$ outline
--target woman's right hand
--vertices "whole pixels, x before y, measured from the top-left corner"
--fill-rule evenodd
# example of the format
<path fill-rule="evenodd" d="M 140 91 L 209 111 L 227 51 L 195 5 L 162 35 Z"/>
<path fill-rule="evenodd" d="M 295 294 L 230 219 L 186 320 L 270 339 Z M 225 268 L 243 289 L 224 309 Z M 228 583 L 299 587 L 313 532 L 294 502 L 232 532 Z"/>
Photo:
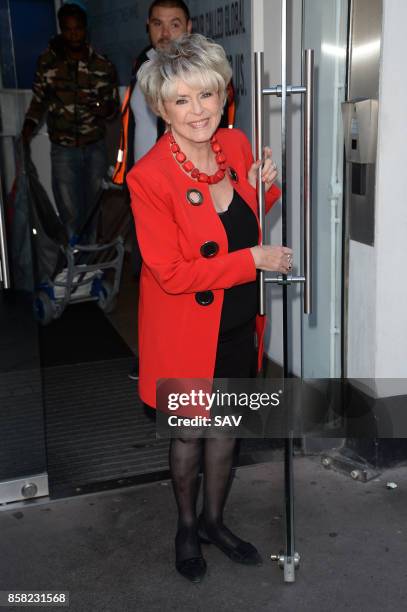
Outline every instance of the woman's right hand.
<path fill-rule="evenodd" d="M 278 272 L 286 275 L 290 273 L 292 269 L 292 265 L 293 251 L 289 247 L 280 246 L 258 245 L 250 249 L 257 269 L 273 272 Z"/>

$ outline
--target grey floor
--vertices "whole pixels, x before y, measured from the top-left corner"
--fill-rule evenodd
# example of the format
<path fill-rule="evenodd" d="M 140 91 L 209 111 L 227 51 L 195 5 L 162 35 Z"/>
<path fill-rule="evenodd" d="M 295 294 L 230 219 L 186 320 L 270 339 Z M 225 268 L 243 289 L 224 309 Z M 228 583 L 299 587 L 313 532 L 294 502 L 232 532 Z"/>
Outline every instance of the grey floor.
<path fill-rule="evenodd" d="M 70 591 L 70 611 L 191 611 L 295 610 L 304 611 L 399 611 L 406 609 L 406 550 L 407 467 L 401 467 L 385 471 L 381 476 L 367 483 L 356 482 L 345 476 L 323 468 L 318 457 L 295 457 L 296 531 L 296 548 L 303 558 L 294 584 L 284 584 L 281 571 L 268 557 L 279 550 L 283 540 L 283 466 L 281 461 L 238 469 L 229 499 L 226 516 L 228 525 L 240 535 L 256 544 L 264 557 L 263 567 L 245 567 L 234 563 L 213 547 L 204 547 L 209 570 L 203 583 L 194 585 L 187 582 L 173 570 L 173 539 L 176 516 L 170 483 L 164 482 L 111 492 L 49 502 L 28 503 L 0 511 L 0 590 L 60 590 Z M 399 486 L 391 491 L 386 487 L 387 481 L 395 481 Z"/>

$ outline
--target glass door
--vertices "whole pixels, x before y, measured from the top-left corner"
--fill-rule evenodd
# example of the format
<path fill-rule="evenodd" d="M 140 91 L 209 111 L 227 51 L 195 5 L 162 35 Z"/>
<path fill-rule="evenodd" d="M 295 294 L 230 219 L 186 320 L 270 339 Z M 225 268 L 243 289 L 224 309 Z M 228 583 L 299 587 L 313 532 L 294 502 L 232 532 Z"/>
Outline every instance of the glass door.
<path fill-rule="evenodd" d="M 277 284 L 268 285 L 266 291 L 266 309 L 268 320 L 265 345 L 272 376 L 282 372 L 285 355 L 287 373 L 306 378 L 333 378 L 341 376 L 342 232 L 342 194 L 343 144 L 341 106 L 345 93 L 348 2 L 343 0 L 268 0 L 252 3 L 253 50 L 264 51 L 264 87 L 274 87 L 281 84 L 283 62 L 285 66 L 286 85 L 299 86 L 305 84 L 304 49 L 314 49 L 314 63 L 312 186 L 311 250 L 312 294 L 312 313 L 304 315 L 303 306 L 304 286 L 300 283 L 287 287 L 285 304 L 283 287 Z M 305 95 L 287 91 L 285 103 L 284 139 L 282 135 L 282 94 L 264 96 L 264 140 L 272 147 L 273 157 L 278 164 L 280 181 L 284 178 L 284 205 L 276 205 L 266 220 L 267 241 L 272 244 L 281 244 L 283 231 L 283 206 L 286 214 L 285 232 L 287 243 L 294 251 L 293 275 L 302 275 L 304 271 L 303 239 L 304 233 L 304 113 Z M 286 17 L 284 46 L 282 39 L 282 9 L 284 5 Z"/>
<path fill-rule="evenodd" d="M 0 84 L 0 290 L 0 504 L 48 495 L 48 481 L 45 439 L 45 422 L 39 347 L 38 330 L 33 314 L 33 291 L 34 287 L 32 238 L 28 202 L 24 192 L 25 179 L 21 172 L 17 177 L 15 163 L 16 137 L 20 132 L 23 118 L 24 98 L 28 93 L 18 89 L 16 61 L 13 42 L 11 2 L 2 0 L 0 4 L 0 57 L 1 61 Z"/>
<path fill-rule="evenodd" d="M 260 295 L 260 310 L 268 315 L 266 349 L 269 360 L 269 376 L 287 378 L 294 376 L 304 379 L 341 377 L 341 231 L 343 143 L 341 129 L 340 105 L 345 93 L 347 3 L 343 0 L 271 0 L 252 4 L 254 66 L 255 120 L 254 138 L 257 158 L 261 156 L 262 144 L 271 144 L 274 158 L 279 163 L 282 194 L 281 203 L 262 224 L 264 243 L 291 245 L 294 252 L 293 274 L 268 278 L 262 284 L 264 299 Z M 294 432 L 289 430 L 284 440 L 285 522 L 286 533 L 285 552 L 272 556 L 284 571 L 284 581 L 293 583 L 300 558 L 294 546 L 294 497 L 293 458 Z M 258 208 L 262 217 L 262 197 Z M 295 411 L 294 399 L 290 408 Z"/>
<path fill-rule="evenodd" d="M 315 280 L 313 296 L 313 312 L 310 317 L 304 316 L 302 326 L 302 371 L 304 378 L 339 378 L 342 374 L 341 341 L 342 279 L 342 261 L 343 155 L 344 147 L 341 111 L 341 103 L 345 100 L 348 0 L 303 0 L 303 46 L 314 48 L 316 77 L 314 99 L 315 109 L 313 199 L 313 276 Z"/>

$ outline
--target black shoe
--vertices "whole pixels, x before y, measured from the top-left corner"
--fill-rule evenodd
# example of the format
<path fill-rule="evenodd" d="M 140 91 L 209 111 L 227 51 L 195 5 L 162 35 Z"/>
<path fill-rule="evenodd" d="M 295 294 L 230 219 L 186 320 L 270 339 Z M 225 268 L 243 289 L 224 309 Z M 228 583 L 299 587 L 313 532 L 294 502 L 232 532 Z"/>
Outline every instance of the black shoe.
<path fill-rule="evenodd" d="M 201 556 L 188 559 L 181 561 L 176 563 L 176 568 L 179 573 L 184 577 L 194 583 L 198 583 L 202 581 L 202 580 L 205 575 L 207 567 L 205 559 Z"/>
<path fill-rule="evenodd" d="M 232 545 L 225 542 L 221 537 L 216 537 L 215 533 L 209 534 L 205 526 L 203 518 L 200 516 L 198 526 L 198 533 L 201 543 L 213 544 L 217 547 L 233 561 L 247 565 L 260 566 L 263 562 L 261 557 L 256 548 L 248 542 L 246 542 L 235 536 L 239 541 L 237 545 Z"/>
<path fill-rule="evenodd" d="M 175 565 L 178 572 L 184 577 L 194 583 L 201 582 L 206 572 L 207 567 L 206 562 L 201 553 L 201 549 L 197 532 L 196 527 L 190 528 L 182 528 L 178 530 L 175 540 L 176 561 Z"/>

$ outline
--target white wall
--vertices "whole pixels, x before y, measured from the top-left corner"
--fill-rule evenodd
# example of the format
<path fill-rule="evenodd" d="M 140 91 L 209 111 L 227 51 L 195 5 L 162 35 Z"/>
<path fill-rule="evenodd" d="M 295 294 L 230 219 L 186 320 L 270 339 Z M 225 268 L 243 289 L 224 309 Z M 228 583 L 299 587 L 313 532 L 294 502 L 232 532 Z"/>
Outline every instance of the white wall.
<path fill-rule="evenodd" d="M 376 189 L 376 309 L 375 378 L 393 377 L 407 378 L 407 283 L 405 279 L 407 254 L 407 156 L 406 152 L 407 130 L 406 27 L 407 19 L 407 2 L 403 0 L 384 0 L 383 40 L 380 92 L 378 148 L 378 171 Z"/>
<path fill-rule="evenodd" d="M 345 375 L 351 378 L 374 378 L 376 349 L 375 345 L 376 295 L 376 280 L 377 276 L 376 263 L 376 248 L 360 243 L 351 240 L 349 246 L 348 310 L 347 345 L 347 363 Z"/>
<path fill-rule="evenodd" d="M 406 168 L 407 106 L 407 83 L 405 65 L 407 6 L 406 0 L 384 0 L 380 86 L 376 194 L 375 243 L 373 248 L 355 243 L 351 243 L 350 278 L 349 323 L 348 354 L 348 377 L 389 378 L 407 378 L 407 284 L 404 278 L 407 249 L 407 172 Z M 362 284 L 356 284 L 351 278 L 357 276 Z"/>

